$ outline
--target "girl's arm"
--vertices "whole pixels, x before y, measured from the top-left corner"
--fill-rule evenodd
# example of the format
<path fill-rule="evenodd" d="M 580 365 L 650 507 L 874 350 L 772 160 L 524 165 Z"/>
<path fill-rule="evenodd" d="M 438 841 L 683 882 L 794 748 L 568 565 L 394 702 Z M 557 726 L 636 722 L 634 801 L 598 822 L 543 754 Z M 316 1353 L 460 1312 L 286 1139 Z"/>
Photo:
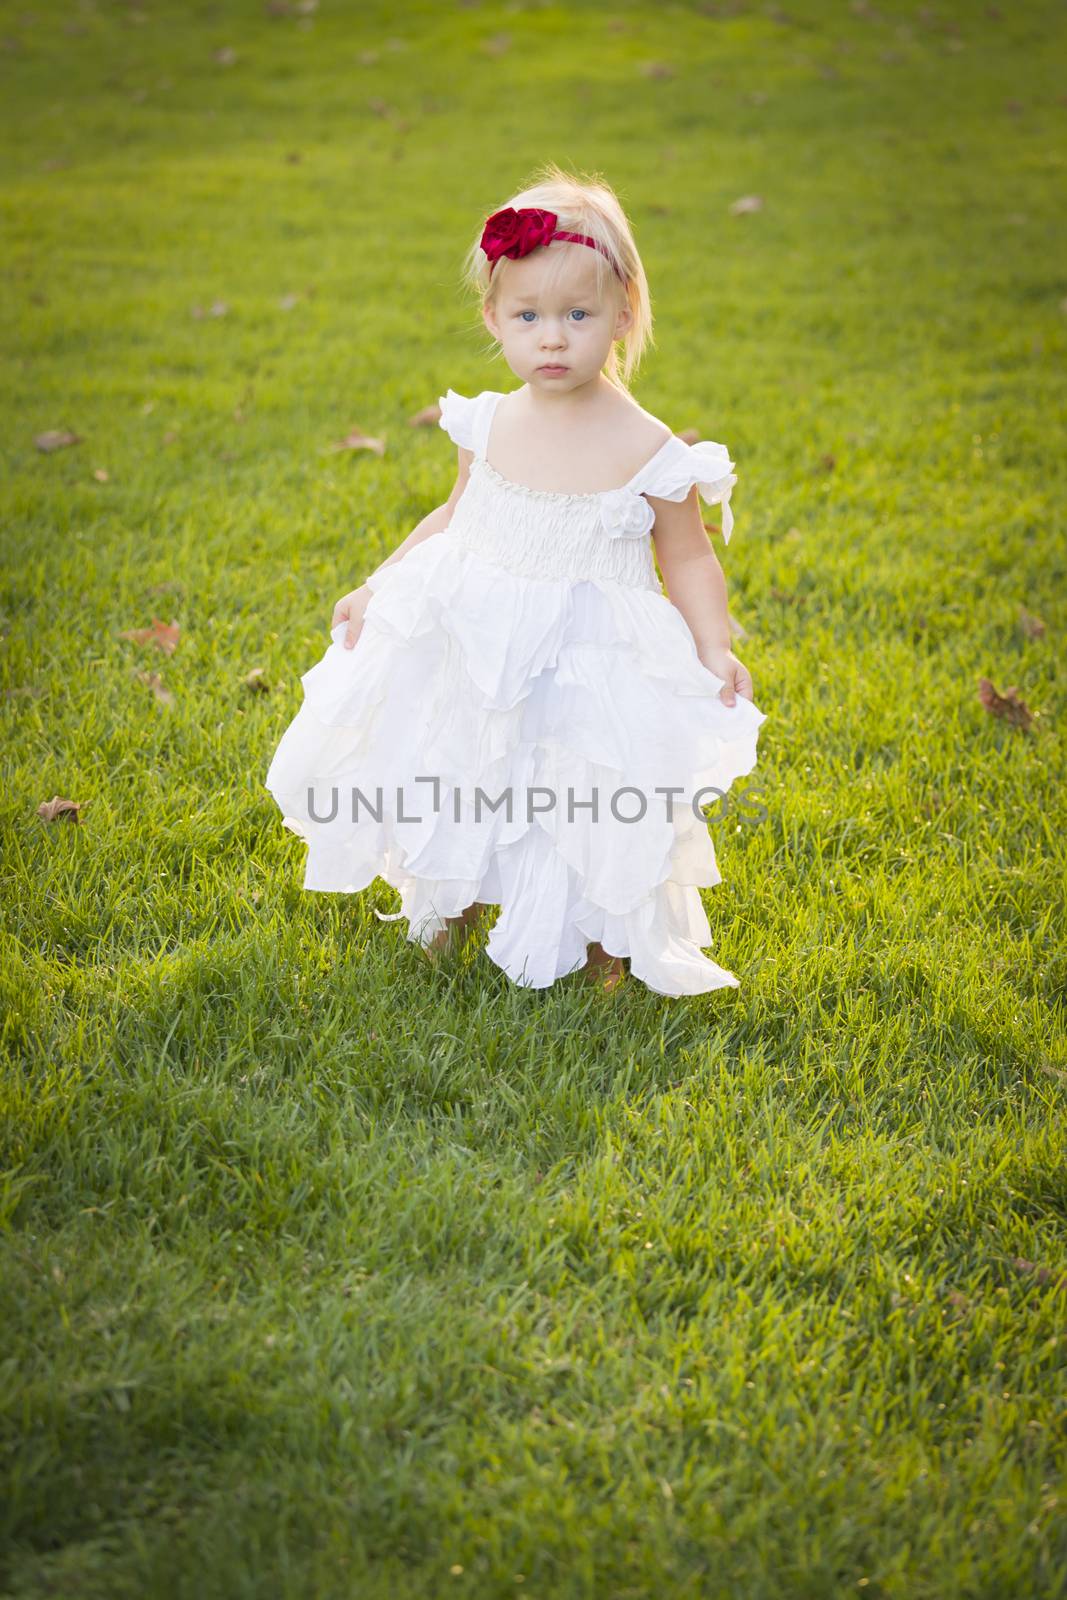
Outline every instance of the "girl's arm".
<path fill-rule="evenodd" d="M 467 483 L 473 452 L 458 446 L 459 461 L 456 481 L 447 502 L 433 509 L 421 520 L 396 549 L 370 576 L 374 576 L 399 560 L 413 547 L 446 528 L 450 522 L 455 507 Z M 335 605 L 330 625 L 331 630 L 344 620 L 348 624 L 343 642 L 346 648 L 353 648 L 362 629 L 364 612 L 373 594 L 365 582 L 341 598 Z"/>
<path fill-rule="evenodd" d="M 733 705 L 737 694 L 753 700 L 752 680 L 748 670 L 731 650 L 725 574 L 711 546 L 701 516 L 698 493 L 695 485 L 682 502 L 647 496 L 656 514 L 653 536 L 657 558 L 670 599 L 684 617 L 695 643 L 700 661 L 725 683 L 719 695 L 725 704 Z"/>

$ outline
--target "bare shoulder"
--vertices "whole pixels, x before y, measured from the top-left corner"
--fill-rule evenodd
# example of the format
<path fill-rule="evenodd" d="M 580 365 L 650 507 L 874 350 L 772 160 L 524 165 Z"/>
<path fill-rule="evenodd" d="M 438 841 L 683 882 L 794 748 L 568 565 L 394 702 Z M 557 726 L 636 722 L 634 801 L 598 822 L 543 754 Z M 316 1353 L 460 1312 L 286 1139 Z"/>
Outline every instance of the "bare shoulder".
<path fill-rule="evenodd" d="M 670 427 L 631 398 L 619 396 L 618 400 L 611 400 L 611 415 L 621 434 L 639 449 L 643 446 L 653 447 L 664 443 L 672 434 Z"/>
<path fill-rule="evenodd" d="M 662 448 L 673 433 L 670 427 L 630 398 L 620 395 L 617 399 L 613 397 L 605 411 L 605 417 L 615 436 L 619 458 L 632 465 L 634 474 Z"/>

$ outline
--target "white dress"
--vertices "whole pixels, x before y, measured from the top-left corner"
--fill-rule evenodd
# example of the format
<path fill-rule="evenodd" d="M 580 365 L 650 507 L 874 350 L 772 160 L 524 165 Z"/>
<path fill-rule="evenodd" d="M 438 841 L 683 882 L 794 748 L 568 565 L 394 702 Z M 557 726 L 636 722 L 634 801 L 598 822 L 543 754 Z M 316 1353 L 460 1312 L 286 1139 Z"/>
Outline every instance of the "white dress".
<path fill-rule="evenodd" d="M 655 513 L 644 494 L 681 501 L 695 482 L 704 501 L 721 503 L 723 539 L 733 528 L 728 495 L 736 481 L 727 449 L 711 440 L 689 445 L 674 434 L 626 485 L 608 492 L 578 494 L 534 489 L 502 477 L 485 457 L 498 391 L 467 398 L 449 389 L 440 401 L 440 424 L 455 443 L 474 452 L 468 481 L 448 526 L 366 581 L 372 593 L 357 644 L 346 651 L 340 623 L 324 656 L 303 676 L 304 702 L 280 740 L 265 780 L 288 827 L 307 842 L 304 889 L 355 894 L 379 877 L 397 889 L 409 940 L 424 944 L 473 901 L 500 906 L 485 951 L 517 985 L 542 988 L 585 965 L 591 940 L 630 962 L 630 972 L 655 992 L 676 997 L 738 985 L 738 978 L 702 953 L 713 941 L 698 888 L 722 881 L 703 808 L 712 808 L 735 779 L 752 771 L 763 712 L 741 695 L 730 708 L 718 698 L 723 681 L 700 662 L 689 626 L 659 585 L 650 542 Z"/>

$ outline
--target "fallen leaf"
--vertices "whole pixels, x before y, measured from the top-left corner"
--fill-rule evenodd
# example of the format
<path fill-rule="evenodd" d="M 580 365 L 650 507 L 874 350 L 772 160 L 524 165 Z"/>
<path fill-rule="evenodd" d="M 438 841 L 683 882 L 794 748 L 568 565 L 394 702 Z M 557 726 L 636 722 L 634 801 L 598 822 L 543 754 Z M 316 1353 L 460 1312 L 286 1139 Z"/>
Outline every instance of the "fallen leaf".
<path fill-rule="evenodd" d="M 153 617 L 151 626 L 146 628 L 127 630 L 117 636 L 141 644 L 153 643 L 166 654 L 172 654 L 176 648 L 180 637 L 180 626 L 173 620 L 169 625 L 164 623 L 160 619 Z"/>
<path fill-rule="evenodd" d="M 1011 1259 L 1011 1264 L 1015 1270 L 1021 1273 L 1033 1274 L 1040 1283 L 1047 1283 L 1055 1280 L 1057 1288 L 1067 1287 L 1067 1273 L 1063 1274 L 1057 1279 L 1050 1268 L 1040 1265 L 1021 1257 L 1016 1257 Z"/>
<path fill-rule="evenodd" d="M 408 418 L 409 425 L 414 427 L 423 426 L 433 426 L 439 423 L 441 412 L 440 406 L 435 403 L 423 408 Z"/>
<path fill-rule="evenodd" d="M 763 208 L 763 199 L 757 195 L 745 195 L 734 201 L 729 208 L 730 214 L 739 215 L 756 212 Z"/>
<path fill-rule="evenodd" d="M 1012 725 L 1028 730 L 1033 720 L 1033 714 L 1024 702 L 1019 698 L 1017 686 L 1013 686 L 1005 690 L 1004 695 L 999 695 L 989 678 L 981 677 L 978 684 L 978 697 L 985 709 L 992 714 L 1008 721 Z"/>
<path fill-rule="evenodd" d="M 38 449 L 44 452 L 49 452 L 81 442 L 82 437 L 69 430 L 48 430 L 35 437 L 35 444 Z"/>
<path fill-rule="evenodd" d="M 373 451 L 380 456 L 385 453 L 385 443 L 383 439 L 364 435 L 358 427 L 354 427 L 344 438 L 328 447 L 329 451 L 368 449 Z"/>
<path fill-rule="evenodd" d="M 169 705 L 174 703 L 174 696 L 172 692 L 166 689 L 159 673 L 152 673 L 142 670 L 136 673 L 137 679 L 152 688 L 155 697 L 160 703 Z"/>
<path fill-rule="evenodd" d="M 1046 625 L 1041 618 L 1021 608 L 1019 614 L 1019 625 L 1026 636 L 1030 638 L 1038 638 L 1043 637 L 1046 631 Z"/>
<path fill-rule="evenodd" d="M 79 812 L 88 802 L 75 802 L 55 795 L 50 801 L 42 802 L 37 808 L 37 814 L 46 821 L 50 822 L 60 816 L 64 816 L 76 824 L 80 821 Z"/>
<path fill-rule="evenodd" d="M 109 474 L 107 470 L 102 468 L 98 468 L 93 471 L 93 478 L 100 482 L 105 482 L 109 481 Z"/>
<path fill-rule="evenodd" d="M 704 520 L 703 525 L 706 531 L 712 534 L 721 534 L 721 523 Z"/>

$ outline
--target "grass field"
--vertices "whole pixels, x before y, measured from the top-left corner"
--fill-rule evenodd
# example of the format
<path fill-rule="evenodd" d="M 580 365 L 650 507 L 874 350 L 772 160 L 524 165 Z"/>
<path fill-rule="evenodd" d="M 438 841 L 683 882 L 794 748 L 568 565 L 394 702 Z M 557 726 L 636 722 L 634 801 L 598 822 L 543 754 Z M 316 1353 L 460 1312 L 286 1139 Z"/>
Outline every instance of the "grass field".
<path fill-rule="evenodd" d="M 1064 6 L 864 3 L 285 6 L 26 1 L 2 10 L 4 428 L 2 653 L 2 1100 L 0 1164 L 0 1594 L 29 1597 L 431 1597 L 1028 1600 L 1067 1594 L 1063 711 L 1067 111 Z M 436 971 L 374 910 L 396 905 L 384 882 L 347 899 L 302 892 L 302 854 L 261 781 L 327 635 L 332 604 L 450 492 L 456 455 L 441 430 L 406 424 L 444 391 L 512 387 L 457 280 L 484 216 L 546 158 L 606 175 L 629 208 L 651 283 L 658 335 L 633 391 L 657 417 L 726 443 L 737 463 L 736 533 L 722 559 L 761 709 L 760 824 L 713 823 L 724 884 L 705 893 L 718 958 L 741 988 L 670 1001 L 629 980 L 609 999 L 575 979 L 520 991 L 470 942 Z M 1027 731 L 982 706 L 983 676 L 1034 713 Z M 119 637 L 156 617 L 181 627 L 173 655 Z M 385 455 L 329 450 L 355 425 L 386 438 Z M 84 803 L 79 824 L 36 815 L 54 794 Z M 81 441 L 45 454 L 33 440 L 53 428 Z"/>

